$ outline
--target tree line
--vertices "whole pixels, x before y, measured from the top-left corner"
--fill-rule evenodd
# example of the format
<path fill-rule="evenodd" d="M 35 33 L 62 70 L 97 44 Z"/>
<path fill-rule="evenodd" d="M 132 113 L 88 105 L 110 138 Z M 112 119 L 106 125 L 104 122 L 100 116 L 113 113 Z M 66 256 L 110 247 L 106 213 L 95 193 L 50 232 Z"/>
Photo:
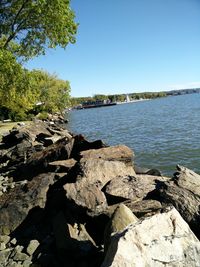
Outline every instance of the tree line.
<path fill-rule="evenodd" d="M 88 101 L 105 100 L 109 100 L 112 102 L 122 102 L 126 101 L 126 98 L 127 94 L 118 94 L 110 95 L 98 94 L 91 97 L 73 97 L 71 100 L 72 106 L 76 106 L 84 102 Z M 145 92 L 141 93 L 132 93 L 128 94 L 130 100 L 148 99 L 152 99 L 156 98 L 163 97 L 167 96 L 166 92 Z"/>
<path fill-rule="evenodd" d="M 13 120 L 21 120 L 26 119 L 40 112 L 53 112 L 60 111 L 69 105 L 70 97 L 70 82 L 59 79 L 56 75 L 40 70 L 35 70 L 29 71 L 24 67 L 24 63 L 36 56 L 44 55 L 47 48 L 54 48 L 58 46 L 64 48 L 70 43 L 75 43 L 75 36 L 78 26 L 76 22 L 74 13 L 71 9 L 69 0 L 56 0 L 52 1 L 46 0 L 12 0 L 1 0 L 0 3 L 0 119 L 5 119 L 9 118 Z"/>

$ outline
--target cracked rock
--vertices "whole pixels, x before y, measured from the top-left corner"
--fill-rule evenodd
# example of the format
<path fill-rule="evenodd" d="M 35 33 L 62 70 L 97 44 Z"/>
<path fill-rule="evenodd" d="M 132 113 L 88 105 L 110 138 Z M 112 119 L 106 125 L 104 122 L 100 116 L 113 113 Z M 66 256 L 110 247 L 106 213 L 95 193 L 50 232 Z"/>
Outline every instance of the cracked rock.
<path fill-rule="evenodd" d="M 151 217 L 146 218 L 128 226 L 126 229 L 114 235 L 103 263 L 100 267 L 138 267 L 142 266 L 155 267 L 164 267 L 168 266 L 173 267 L 195 267 L 200 266 L 200 243 L 187 224 L 182 218 L 175 208 L 168 208 L 162 213 L 157 214 Z"/>

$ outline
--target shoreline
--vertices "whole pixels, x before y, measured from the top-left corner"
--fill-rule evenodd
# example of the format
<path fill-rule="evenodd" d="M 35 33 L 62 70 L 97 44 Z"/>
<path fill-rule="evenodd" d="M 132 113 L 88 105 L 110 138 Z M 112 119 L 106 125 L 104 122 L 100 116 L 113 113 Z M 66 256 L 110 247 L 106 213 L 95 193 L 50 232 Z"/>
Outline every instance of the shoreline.
<path fill-rule="evenodd" d="M 185 266 L 195 266 L 200 259 L 199 253 L 195 257 L 192 263 L 189 256 L 193 250 L 200 248 L 199 221 L 200 217 L 198 209 L 200 194 L 200 175 L 182 166 L 177 166 L 177 170 L 172 177 L 164 177 L 158 170 L 139 168 L 134 165 L 134 152 L 126 145 L 106 146 L 102 140 L 88 141 L 80 134 L 76 135 L 68 131 L 64 124 L 64 118 L 58 117 L 44 122 L 36 120 L 30 125 L 19 125 L 8 134 L 3 137 L 0 147 L 1 160 L 0 167 L 0 241 L 0 264 L 13 266 L 20 262 L 21 266 L 31 266 L 35 264 L 42 267 L 83 266 L 101 267 L 129 265 L 126 253 L 128 248 L 131 263 L 139 261 L 134 252 L 140 253 L 140 260 L 153 266 L 157 266 L 149 255 L 155 255 L 160 261 L 163 256 L 161 252 L 165 250 L 164 257 L 173 265 L 172 259 L 179 257 L 178 262 L 184 262 Z M 185 256 L 177 255 L 177 244 Z M 164 236 L 168 236 L 174 242 L 168 242 Z M 143 246 L 143 242 L 147 244 L 148 239 L 151 245 Z M 155 244 L 154 239 L 163 240 Z M 118 244 L 115 251 L 114 250 L 116 239 Z M 136 238 L 140 232 L 140 239 Z"/>

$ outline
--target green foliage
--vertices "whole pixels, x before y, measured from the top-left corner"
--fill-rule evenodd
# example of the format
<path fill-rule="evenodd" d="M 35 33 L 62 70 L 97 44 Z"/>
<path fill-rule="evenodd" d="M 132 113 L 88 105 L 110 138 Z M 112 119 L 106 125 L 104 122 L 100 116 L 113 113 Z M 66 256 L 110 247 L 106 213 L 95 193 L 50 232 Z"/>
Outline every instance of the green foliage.
<path fill-rule="evenodd" d="M 56 75 L 51 75 L 43 71 L 29 71 L 23 68 L 21 64 L 18 63 L 14 55 L 9 51 L 5 49 L 0 49 L 0 118 L 9 118 L 13 120 L 24 120 L 28 118 L 30 111 L 37 113 L 37 102 L 41 102 L 44 104 L 38 107 L 38 111 L 42 110 L 43 111 L 51 112 L 62 111 L 65 107 L 69 105 L 70 91 L 70 86 L 68 81 L 64 81 L 57 78 Z"/>
<path fill-rule="evenodd" d="M 37 86 L 30 73 L 19 64 L 16 59 L 14 55 L 9 51 L 5 49 L 0 49 L 0 107 L 5 110 L 9 110 L 9 117 L 13 119 L 15 117 L 19 117 L 19 119 L 24 119 L 28 110 L 32 109 L 39 95 L 37 88 Z"/>
<path fill-rule="evenodd" d="M 69 97 L 70 87 L 69 82 L 58 79 L 55 74 L 54 76 L 42 71 L 28 71 L 22 66 L 22 62 L 40 54 L 44 54 L 46 48 L 54 48 L 59 45 L 64 48 L 70 43 L 74 43 L 77 29 L 77 25 L 74 21 L 75 16 L 70 7 L 70 0 L 0 0 L 0 115 L 1 119 L 6 118 L 10 118 L 13 120 L 20 120 L 25 119 L 31 116 L 31 112 L 36 113 L 40 111 L 47 112 L 51 112 L 62 111 L 65 107 L 69 105 Z M 42 102 L 42 105 L 35 105 L 39 102 Z"/>
<path fill-rule="evenodd" d="M 46 120 L 48 117 L 48 113 L 45 111 L 42 112 L 37 115 L 38 120 L 39 119 L 42 120 Z"/>
<path fill-rule="evenodd" d="M 46 111 L 50 113 L 59 112 L 63 112 L 61 111 L 70 105 L 70 85 L 68 81 L 64 81 L 58 78 L 57 77 L 56 75 L 52 75 L 46 72 L 38 70 L 35 70 L 31 73 L 34 78 L 37 84 L 38 89 L 40 93 L 39 97 L 38 98 L 38 102 L 39 102 L 43 103 L 39 106 L 40 111 Z"/>
<path fill-rule="evenodd" d="M 96 95 L 93 97 L 86 97 L 72 98 L 71 105 L 72 106 L 76 106 L 80 104 L 89 100 L 91 101 L 100 100 L 104 100 L 108 99 L 112 102 L 124 102 L 126 99 L 126 95 L 124 94 L 116 94 L 114 95 Z M 166 92 L 145 92 L 143 93 L 133 93 L 129 94 L 130 101 L 131 100 L 148 99 L 152 99 L 160 97 L 164 97 L 167 96 Z"/>
<path fill-rule="evenodd" d="M 75 36 L 77 29 L 77 25 L 74 21 L 75 16 L 70 7 L 70 0 L 14 0 L 15 1 L 7 0 L 0 0 L 0 30 L 1 48 L 9 50 L 20 56 L 24 57 L 26 59 L 43 54 L 44 54 L 47 47 L 54 48 L 59 45 L 64 48 L 70 43 L 75 43 Z M 19 45 L 13 46 L 13 41 Z"/>
<path fill-rule="evenodd" d="M 99 94 L 95 95 L 94 95 L 93 99 L 96 100 L 106 100 L 109 98 L 105 95 Z"/>

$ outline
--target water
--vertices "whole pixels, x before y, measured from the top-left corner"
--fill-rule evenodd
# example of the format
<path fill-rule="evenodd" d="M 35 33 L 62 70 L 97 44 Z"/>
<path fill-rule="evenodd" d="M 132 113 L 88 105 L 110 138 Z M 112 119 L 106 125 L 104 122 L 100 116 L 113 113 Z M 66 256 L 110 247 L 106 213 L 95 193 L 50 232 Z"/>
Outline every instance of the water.
<path fill-rule="evenodd" d="M 177 164 L 185 166 L 199 173 L 200 173 L 200 94 L 185 95 L 169 97 L 146 101 L 100 108 L 71 111 L 68 115 L 70 121 L 68 126 L 73 133 L 81 133 L 90 140 L 102 139 L 106 143 L 110 145 L 124 144 L 130 147 L 134 151 L 136 164 L 143 167 L 153 168 L 157 168 L 162 171 L 164 175 L 171 175 L 175 172 Z"/>

